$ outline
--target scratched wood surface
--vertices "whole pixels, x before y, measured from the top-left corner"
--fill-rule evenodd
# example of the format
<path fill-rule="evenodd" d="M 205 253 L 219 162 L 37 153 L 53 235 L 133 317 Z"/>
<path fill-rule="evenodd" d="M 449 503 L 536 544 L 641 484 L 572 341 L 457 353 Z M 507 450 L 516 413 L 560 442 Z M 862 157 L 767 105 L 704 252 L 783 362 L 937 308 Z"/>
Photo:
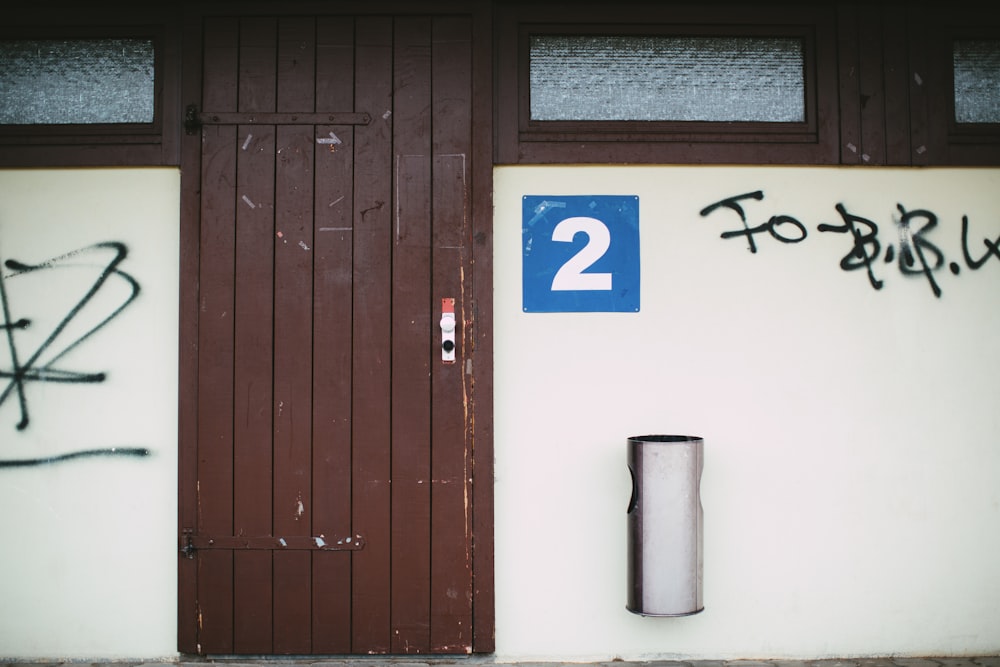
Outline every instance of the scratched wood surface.
<path fill-rule="evenodd" d="M 293 537 L 328 543 L 363 538 L 363 548 L 342 551 L 206 548 L 196 551 L 196 586 L 195 614 L 183 610 L 182 651 L 215 654 L 469 653 L 472 649 L 471 379 L 465 372 L 472 296 L 462 277 L 471 275 L 469 161 L 472 153 L 471 20 L 426 16 L 206 18 L 202 109 L 226 113 L 367 111 L 372 121 L 359 126 L 267 125 L 246 121 L 236 125 L 205 125 L 201 131 L 201 179 L 198 344 L 197 526 L 196 537 Z M 460 325 L 457 363 L 441 364 L 439 328 L 442 298 L 454 298 Z"/>
<path fill-rule="evenodd" d="M 356 129 L 353 322 L 354 328 L 353 369 L 352 511 L 354 526 L 363 531 L 368 546 L 353 559 L 352 598 L 353 647 L 385 653 L 389 648 L 390 574 L 390 463 L 388 455 L 391 420 L 390 391 L 391 371 L 389 358 L 391 278 L 391 129 L 381 116 L 391 109 L 392 20 L 381 16 L 358 19 L 355 26 L 356 46 L 356 108 L 372 110 L 373 123 Z"/>
<path fill-rule="evenodd" d="M 464 443 L 471 439 L 471 425 L 466 417 L 471 392 L 470 377 L 464 368 L 455 369 L 438 364 L 433 367 L 432 414 L 434 451 L 432 475 L 432 588 L 447 594 L 432 596 L 431 644 L 443 652 L 462 651 L 472 643 L 470 621 L 472 606 L 471 506 L 467 496 L 471 475 L 471 453 Z M 471 215 L 468 191 L 472 128 L 471 25 L 467 18 L 438 19 L 433 30 L 433 86 L 436 94 L 433 103 L 433 197 L 435 204 L 432 253 L 432 281 L 434 293 L 456 297 L 456 313 L 472 313 L 471 292 L 464 289 L 462 278 L 455 267 L 468 267 L 471 250 Z M 459 348 L 468 350 L 472 344 L 470 329 L 459 320 Z M 465 540 L 456 539 L 451 531 L 464 530 Z M 451 400 L 455 395 L 461 396 L 461 401 Z"/>
<path fill-rule="evenodd" d="M 426 17 L 416 17 L 397 20 L 394 27 L 394 91 L 393 138 L 396 153 L 397 215 L 392 263 L 394 275 L 408 278 L 392 283 L 392 364 L 394 379 L 391 400 L 393 427 L 391 438 L 391 463 L 393 468 L 391 558 L 392 633 L 390 651 L 404 654 L 409 646 L 429 646 L 430 608 L 426 603 L 430 590 L 430 492 L 431 482 L 430 407 L 428 403 L 431 319 L 430 246 L 431 215 L 430 168 L 431 138 L 431 21 Z"/>
<path fill-rule="evenodd" d="M 354 128 L 350 126 L 320 126 L 315 135 L 331 142 L 317 145 L 317 153 L 314 232 L 313 317 L 314 352 L 313 365 L 313 509 L 314 533 L 342 540 L 351 526 L 351 464 L 352 398 L 351 383 L 344 378 L 351 374 L 353 338 L 352 316 L 354 188 Z M 321 552 L 313 555 L 313 591 L 312 606 L 313 650 L 319 654 L 341 654 L 352 652 L 351 598 L 351 552 Z M 317 20 L 316 109 L 354 109 L 354 27 L 352 22 L 323 16 Z"/>
<path fill-rule="evenodd" d="M 198 440 L 197 504 L 198 512 L 196 530 L 208 534 L 234 535 L 233 514 L 234 490 L 233 467 L 234 461 L 233 436 L 234 331 L 235 249 L 232 231 L 237 195 L 231 174 L 235 167 L 236 127 L 214 126 L 203 129 L 202 142 L 201 252 L 199 313 Z M 197 599 L 200 647 L 223 654 L 233 652 L 233 597 L 230 586 L 218 585 L 233 580 L 233 553 L 224 551 L 199 553 Z M 205 91 L 202 104 L 235 109 L 237 95 L 235 76 L 237 61 L 238 33 L 233 25 L 221 22 L 206 27 Z"/>
<path fill-rule="evenodd" d="M 262 325 L 270 320 L 274 305 L 274 235 L 275 127 L 241 125 L 229 148 L 236 161 L 237 195 L 235 229 L 236 306 L 233 315 L 235 325 L 234 430 L 234 535 L 269 535 L 272 522 L 272 457 L 274 337 L 274 328 Z M 265 551 L 234 552 L 233 593 L 234 625 L 233 651 L 269 653 L 273 650 L 272 610 L 274 589 L 270 586 L 273 570 L 271 554 Z M 240 69 L 230 68 L 227 80 L 218 84 L 239 91 L 233 111 L 260 112 L 275 111 L 273 52 L 275 47 L 273 21 L 261 20 L 245 21 L 240 25 L 230 19 L 228 30 L 240 36 L 235 46 Z M 250 68 L 257 76 L 238 75 Z"/>
<path fill-rule="evenodd" d="M 274 334 L 274 429 L 273 433 L 274 489 L 273 528 L 275 535 L 311 536 L 312 494 L 311 474 L 312 444 L 311 419 L 312 403 L 312 355 L 313 169 L 315 130 L 311 125 L 278 126 L 275 161 L 275 181 Z M 273 553 L 274 579 L 274 653 L 302 654 L 311 652 L 311 553 L 302 551 Z M 314 27 L 310 18 L 282 18 L 276 27 L 278 35 L 276 92 L 278 111 L 312 110 L 314 103 Z"/>

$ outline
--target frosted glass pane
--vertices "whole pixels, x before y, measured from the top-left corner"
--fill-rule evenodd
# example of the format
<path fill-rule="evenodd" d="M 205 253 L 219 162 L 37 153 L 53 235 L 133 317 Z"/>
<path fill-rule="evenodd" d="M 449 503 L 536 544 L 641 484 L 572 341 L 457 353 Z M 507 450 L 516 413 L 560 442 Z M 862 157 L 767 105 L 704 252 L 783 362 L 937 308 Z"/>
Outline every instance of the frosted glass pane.
<path fill-rule="evenodd" d="M 532 36 L 530 46 L 530 111 L 532 120 L 629 120 L 801 122 L 805 120 L 804 58 L 802 41 L 795 38 L 620 36 L 549 36 Z"/>
<path fill-rule="evenodd" d="M 1000 123 L 1000 41 L 975 40 L 955 41 L 954 48 L 954 89 L 956 121 L 960 123 Z"/>
<path fill-rule="evenodd" d="M 102 39 L 98 40 L 19 40 L 0 42 L 0 124 L 78 124 L 101 123 L 149 123 L 153 121 L 154 97 L 154 50 L 152 41 L 137 39 Z"/>

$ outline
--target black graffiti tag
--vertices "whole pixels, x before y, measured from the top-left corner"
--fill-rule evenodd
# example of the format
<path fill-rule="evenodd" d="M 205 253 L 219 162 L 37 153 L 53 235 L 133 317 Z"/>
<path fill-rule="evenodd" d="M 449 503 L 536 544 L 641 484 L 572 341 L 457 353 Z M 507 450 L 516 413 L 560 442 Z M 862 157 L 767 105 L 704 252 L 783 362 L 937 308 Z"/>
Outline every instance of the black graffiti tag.
<path fill-rule="evenodd" d="M 1000 236 L 994 242 L 987 239 L 983 239 L 983 243 L 987 248 L 987 253 L 977 260 L 972 258 L 968 245 L 968 241 L 969 223 L 968 216 L 963 216 L 962 223 L 961 239 L 963 251 L 963 255 L 967 265 L 973 270 L 977 270 L 981 268 L 992 255 L 1000 261 Z M 958 265 L 953 262 L 951 271 L 958 274 Z"/>
<path fill-rule="evenodd" d="M 898 269 L 904 277 L 924 277 L 936 297 L 941 298 L 942 291 L 935 274 L 947 264 L 945 254 L 929 237 L 930 233 L 939 227 L 939 217 L 932 211 L 925 209 L 908 210 L 901 204 L 896 204 L 900 217 L 896 222 L 899 234 Z M 884 247 L 879 238 L 879 226 L 875 221 L 848 211 L 844 204 L 839 203 L 834 206 L 841 219 L 841 224 L 821 223 L 816 227 L 819 232 L 847 235 L 852 247 L 839 263 L 841 269 L 848 272 L 864 270 L 872 287 L 877 290 L 883 289 L 884 281 L 876 275 L 876 264 L 881 261 L 888 265 L 897 259 L 896 247 L 890 244 Z M 764 191 L 757 190 L 720 200 L 702 209 L 699 215 L 706 217 L 718 210 L 726 209 L 736 213 L 742 224 L 742 229 L 725 231 L 720 235 L 723 239 L 746 237 L 751 253 L 757 253 L 755 235 L 766 232 L 781 243 L 799 243 L 807 237 L 806 226 L 792 215 L 774 215 L 762 224 L 751 226 L 742 202 L 764 200 Z M 962 216 L 961 245 L 966 267 L 977 272 L 992 258 L 1000 260 L 1000 236 L 996 240 L 982 239 L 987 252 L 977 258 L 973 256 L 969 244 L 970 224 L 967 216 Z M 963 267 L 953 261 L 948 266 L 952 274 L 958 275 Z M 790 227 L 795 231 L 787 235 L 778 229 L 783 226 Z"/>
<path fill-rule="evenodd" d="M 733 210 L 741 218 L 743 230 L 722 232 L 721 238 L 726 239 L 742 236 L 746 236 L 750 252 L 757 253 L 757 247 L 753 235 L 765 231 L 778 241 L 785 243 L 797 243 L 803 241 L 807 235 L 806 227 L 795 218 L 787 215 L 772 216 L 769 220 L 754 227 L 749 226 L 745 212 L 738 202 L 745 199 L 762 200 L 764 196 L 761 190 L 724 199 L 706 207 L 699 212 L 702 217 L 706 217 L 718 208 L 723 207 Z M 790 225 L 796 229 L 796 236 L 786 236 L 777 230 L 782 225 Z"/>
<path fill-rule="evenodd" d="M 7 381 L 0 392 L 0 408 L 10 399 L 16 397 L 20 412 L 20 419 L 16 426 L 19 431 L 27 428 L 30 421 L 26 385 L 31 382 L 96 383 L 106 380 L 103 372 L 76 372 L 57 366 L 58 362 L 93 336 L 131 304 L 140 292 L 139 284 L 133 277 L 118 267 L 127 255 L 126 245 L 116 242 L 94 244 L 34 265 L 10 259 L 5 261 L 2 266 L 13 273 L 5 276 L 0 270 L 0 304 L 2 311 L 0 330 L 6 338 L 11 364 L 9 368 L 0 368 L 0 379 Z M 30 330 L 33 320 L 22 317 L 15 320 L 8 293 L 8 281 L 13 277 L 36 272 L 53 271 L 70 267 L 80 268 L 82 259 L 85 263 L 108 253 L 112 256 L 106 263 L 97 266 L 98 274 L 93 283 L 86 287 L 82 297 L 69 309 L 35 349 L 24 354 L 18 343 L 18 334 Z M 84 308 L 105 288 L 112 279 L 124 280 L 127 290 L 123 301 L 115 305 L 94 325 L 69 337 L 68 329 Z"/>
<path fill-rule="evenodd" d="M 878 230 L 877 224 L 870 220 L 848 213 L 843 205 L 838 203 L 835 207 L 843 221 L 843 225 L 835 225 L 823 223 L 818 226 L 819 232 L 850 233 L 854 244 L 851 251 L 840 261 L 840 267 L 845 271 L 852 271 L 864 268 L 867 272 L 871 286 L 877 290 L 882 288 L 884 282 L 875 278 L 872 268 L 872 262 L 880 256 L 881 246 L 877 238 Z"/>
<path fill-rule="evenodd" d="M 899 224 L 901 229 L 900 268 L 904 275 L 925 275 L 936 297 L 941 297 L 941 290 L 932 274 L 944 265 L 944 254 L 933 244 L 925 238 L 924 234 L 937 226 L 938 218 L 934 213 L 926 210 L 919 210 L 907 211 L 901 204 L 896 206 L 902 215 Z M 911 221 L 921 218 L 927 222 L 919 229 L 914 232 L 911 227 Z M 927 252 L 934 257 L 933 266 L 928 263 Z"/>

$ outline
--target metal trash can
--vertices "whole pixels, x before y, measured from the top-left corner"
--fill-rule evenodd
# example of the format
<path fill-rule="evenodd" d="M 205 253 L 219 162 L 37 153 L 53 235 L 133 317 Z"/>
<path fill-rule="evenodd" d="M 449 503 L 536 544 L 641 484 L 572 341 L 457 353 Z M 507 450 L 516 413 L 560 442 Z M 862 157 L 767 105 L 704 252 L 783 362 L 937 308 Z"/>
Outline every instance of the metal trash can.
<path fill-rule="evenodd" d="M 632 476 L 632 493 L 628 508 L 628 611 L 645 616 L 685 616 L 703 611 L 702 587 L 703 575 L 703 512 L 700 497 L 700 481 L 703 468 L 703 438 L 683 435 L 648 435 L 631 437 L 627 440 L 627 463 Z"/>

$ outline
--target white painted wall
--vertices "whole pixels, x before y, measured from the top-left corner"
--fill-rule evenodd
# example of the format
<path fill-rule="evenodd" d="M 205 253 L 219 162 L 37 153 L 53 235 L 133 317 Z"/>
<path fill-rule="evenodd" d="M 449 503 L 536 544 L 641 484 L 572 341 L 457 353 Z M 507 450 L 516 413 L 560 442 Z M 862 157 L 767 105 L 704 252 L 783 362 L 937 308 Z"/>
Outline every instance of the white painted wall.
<path fill-rule="evenodd" d="M 972 271 L 962 256 L 961 217 L 970 217 L 969 247 L 975 260 L 989 252 L 982 240 L 1000 238 L 1000 170 L 960 169 L 640 167 L 503 167 L 495 171 L 496 505 L 497 655 L 503 660 L 623 657 L 742 658 L 992 653 L 1000 649 L 1000 256 Z M 706 439 L 702 498 L 705 514 L 704 613 L 684 618 L 643 618 L 626 612 L 625 511 L 631 489 L 624 456 L 628 435 L 693 434 Z M 631 194 L 640 196 L 642 306 L 639 313 L 523 313 L 521 297 L 522 195 Z M 923 236 L 943 251 L 947 264 L 933 275 L 943 293 L 936 299 L 926 277 L 900 274 L 897 205 L 935 212 L 940 225 Z M 757 253 L 750 253 L 745 238 L 720 239 L 721 232 L 742 228 L 732 210 L 699 215 L 708 204 L 758 189 L 764 200 L 743 202 L 752 227 L 780 214 L 795 216 L 808 231 L 801 243 L 781 244 L 765 233 L 756 235 Z M 877 223 L 883 253 L 872 269 L 884 286 L 873 290 L 864 270 L 846 272 L 838 265 L 854 246 L 848 235 L 816 230 L 819 223 L 842 224 L 836 204 Z M 893 262 L 883 261 L 888 245 L 897 246 Z"/>
<path fill-rule="evenodd" d="M 0 526 L 4 541 L 0 586 L 0 656 L 22 658 L 126 658 L 176 655 L 177 347 L 179 172 L 175 169 L 88 169 L 84 170 L 0 170 L 0 259 L 6 309 L 0 323 L 29 319 L 28 327 L 0 331 L 0 462 Z M 133 292 L 123 277 L 113 273 L 65 326 L 60 324 L 86 297 L 116 254 L 112 249 L 87 249 L 102 242 L 121 242 L 128 253 L 116 267 L 139 283 L 139 294 L 121 313 L 75 347 L 71 345 L 130 297 Z M 103 382 L 60 382 L 48 372 L 105 373 Z M 27 273 L 7 263 L 11 260 L 47 267 Z M 22 368 L 22 383 L 11 377 L 15 367 Z M 101 449 L 102 454 L 57 458 Z M 132 449 L 149 451 L 144 455 L 128 455 Z M 34 466 L 12 465 L 40 459 Z"/>
<path fill-rule="evenodd" d="M 1000 425 L 998 257 L 972 271 L 962 257 L 960 216 L 969 215 L 973 258 L 988 253 L 981 240 L 998 238 L 999 170 L 891 170 L 812 168 L 519 168 L 496 171 L 496 527 L 497 655 L 500 660 L 666 657 L 724 658 L 987 653 L 1000 651 Z M 17 430 L 22 414 L 16 389 L 0 403 L 0 460 L 13 461 L 104 447 L 147 447 L 148 457 L 83 457 L 35 466 L 0 468 L 0 529 L 7 539 L 0 582 L 0 656 L 24 658 L 150 658 L 176 655 L 176 383 L 178 175 L 175 169 L 0 171 L 0 257 L 34 264 L 104 241 L 122 241 L 129 253 L 120 266 L 142 285 L 138 298 L 118 317 L 54 365 L 64 370 L 108 373 L 102 383 L 24 382 L 30 424 Z M 705 438 L 705 612 L 681 619 L 640 618 L 625 611 L 625 514 L 630 485 L 624 461 L 626 437 L 646 433 L 695 434 Z M 642 310 L 638 314 L 525 313 L 521 311 L 521 198 L 524 194 L 638 194 L 641 208 Z M 878 222 L 883 246 L 898 242 L 896 205 L 932 210 L 942 222 L 928 237 L 961 271 L 934 273 L 943 294 L 935 298 L 925 277 L 902 278 L 895 262 L 874 265 L 884 288 L 872 290 L 864 271 L 844 272 L 837 265 L 852 247 L 845 235 L 816 231 L 819 223 L 840 223 L 835 204 Z M 12 321 L 31 316 L 31 328 L 13 331 L 21 365 L 101 269 L 97 255 L 78 253 L 54 261 L 55 268 L 26 274 L 2 268 Z M 795 215 L 809 233 L 799 244 L 782 244 L 761 233 L 753 255 L 744 240 L 718 238 L 740 224 L 733 213 L 698 214 L 708 203 L 760 189 L 765 199 L 744 204 L 754 226 L 777 214 Z M 5 335 L 0 341 L 0 373 L 14 366 Z"/>

